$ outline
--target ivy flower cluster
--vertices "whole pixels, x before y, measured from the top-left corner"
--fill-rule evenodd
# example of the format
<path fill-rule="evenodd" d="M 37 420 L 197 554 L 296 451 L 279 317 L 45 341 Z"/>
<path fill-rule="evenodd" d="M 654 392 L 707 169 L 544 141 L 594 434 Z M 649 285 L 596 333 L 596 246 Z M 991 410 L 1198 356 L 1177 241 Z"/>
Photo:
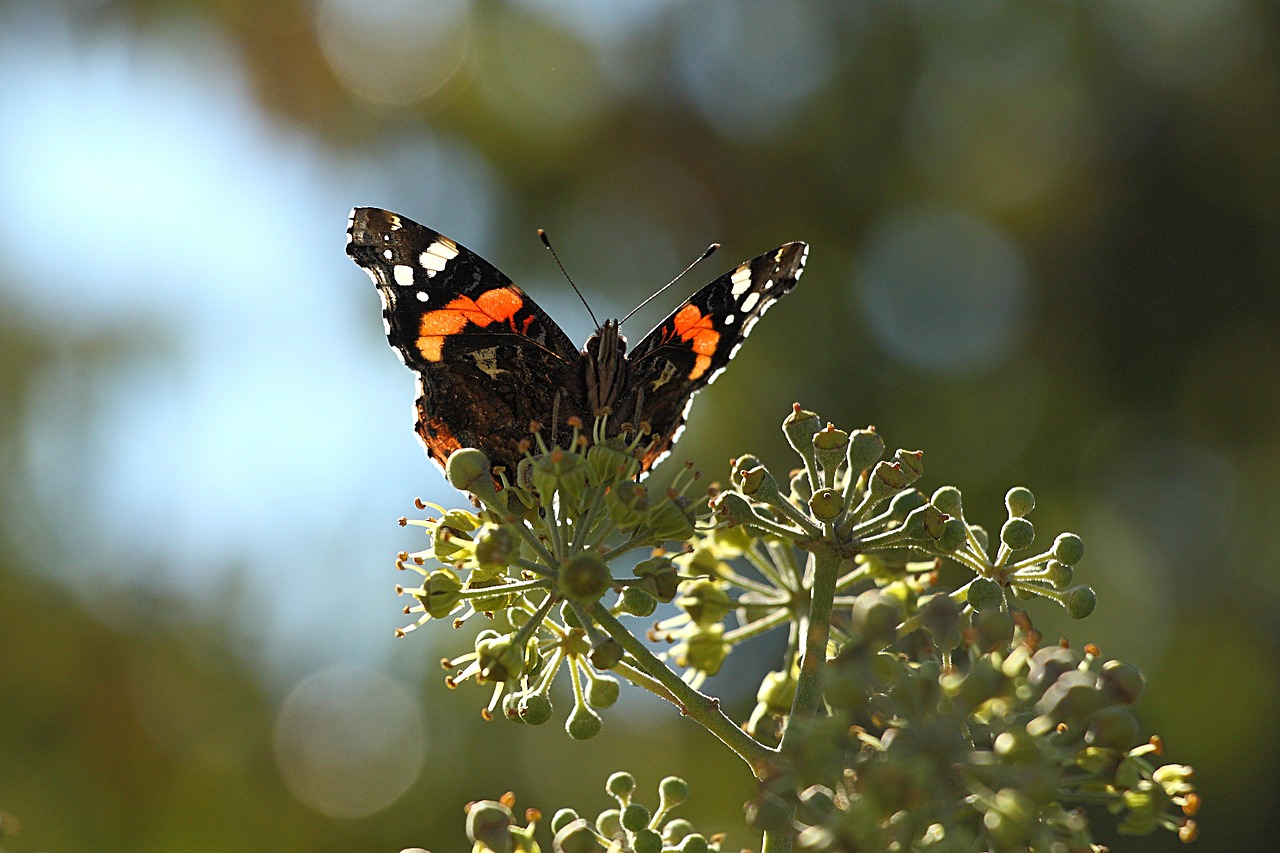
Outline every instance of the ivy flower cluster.
<path fill-rule="evenodd" d="M 753 455 L 734 459 L 727 487 L 694 494 L 699 477 L 688 467 L 661 493 L 636 481 L 649 438 L 643 426 L 608 439 L 603 419 L 586 432 L 578 423 L 568 447 L 547 446 L 538 434 L 511 481 L 476 449 L 459 450 L 447 462 L 449 481 L 472 496 L 473 507 L 418 521 L 430 537 L 428 549 L 399 555 L 398 566 L 421 574 L 421 585 L 398 590 L 412 597 L 410 631 L 430 620 L 488 618 L 469 650 L 443 662 L 450 687 L 470 681 L 493 686 L 483 714 L 538 725 L 553 717 L 551 686 L 561 669 L 568 670 L 574 702 L 565 726 L 573 738 L 592 738 L 603 726 L 599 712 L 618 699 L 621 678 L 667 699 L 739 755 L 762 784 L 749 821 L 764 833 L 764 851 L 903 849 L 1085 849 L 1090 838 L 1084 805 L 1101 805 L 1120 815 L 1123 832 L 1171 829 L 1190 841 L 1199 802 L 1188 767 L 1153 764 L 1160 741 L 1141 738 L 1132 707 L 1144 690 L 1141 673 L 1088 647 L 1045 646 L 1026 609 L 1037 602 L 1055 604 L 1077 619 L 1090 615 L 1097 601 L 1091 588 L 1073 582 L 1085 548 L 1076 534 L 1063 533 L 1037 549 L 1032 491 L 1017 486 L 1005 494 L 1005 519 L 996 538 L 966 519 L 961 494 L 953 485 L 922 493 L 923 453 L 899 449 L 890 455 L 875 428 L 843 431 L 796 405 L 782 426 L 801 466 L 778 478 Z M 763 677 L 750 718 L 733 722 L 702 689 L 737 645 L 774 629 L 788 633 L 779 666 Z M 685 849 L 623 801 L 617 825 L 553 819 L 557 850 L 574 850 L 589 837 L 620 851 Z M 652 617 L 663 604 L 669 614 L 649 625 L 646 645 L 623 619 Z M 964 581 L 942 586 L 959 568 Z"/>

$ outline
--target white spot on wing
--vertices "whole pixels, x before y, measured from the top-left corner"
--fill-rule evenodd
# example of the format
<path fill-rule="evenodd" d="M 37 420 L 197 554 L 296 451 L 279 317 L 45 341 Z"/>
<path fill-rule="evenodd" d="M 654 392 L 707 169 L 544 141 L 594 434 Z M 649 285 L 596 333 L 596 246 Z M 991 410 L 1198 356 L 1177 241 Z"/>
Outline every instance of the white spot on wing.
<path fill-rule="evenodd" d="M 746 296 L 740 305 L 740 309 L 744 312 L 749 312 L 756 306 L 759 301 L 759 293 L 753 292 Z"/>
<path fill-rule="evenodd" d="M 725 316 L 724 321 L 726 325 L 730 325 L 734 323 L 736 319 L 734 314 L 731 313 Z"/>
<path fill-rule="evenodd" d="M 413 269 L 406 265 L 395 265 L 393 269 L 393 275 L 396 284 L 407 287 L 413 285 Z"/>
<path fill-rule="evenodd" d="M 732 294 L 735 298 L 739 297 L 749 289 L 751 284 L 751 272 L 749 263 L 743 263 L 731 274 Z"/>
<path fill-rule="evenodd" d="M 429 299 L 429 295 L 424 291 L 420 290 L 416 292 L 416 298 L 420 301 L 426 303 Z"/>
<path fill-rule="evenodd" d="M 384 259 L 391 260 L 393 256 L 393 252 L 390 248 L 386 248 L 383 253 Z"/>

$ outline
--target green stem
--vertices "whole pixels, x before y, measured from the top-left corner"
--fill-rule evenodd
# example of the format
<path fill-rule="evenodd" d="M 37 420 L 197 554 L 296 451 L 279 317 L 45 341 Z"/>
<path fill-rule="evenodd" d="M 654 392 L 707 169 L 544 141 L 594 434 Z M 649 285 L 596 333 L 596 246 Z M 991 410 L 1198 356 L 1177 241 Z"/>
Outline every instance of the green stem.
<path fill-rule="evenodd" d="M 841 559 L 834 548 L 820 547 L 809 554 L 812 576 L 808 612 L 804 619 L 800 668 L 793 704 L 779 748 L 784 754 L 795 737 L 795 721 L 817 716 L 822 706 L 822 677 L 826 662 L 826 653 L 830 632 L 830 621 Z M 791 853 L 794 833 L 786 832 L 765 832 L 763 840 L 762 853 Z M 795 803 L 788 798 L 789 807 L 794 814 Z"/>
<path fill-rule="evenodd" d="M 658 681 L 678 700 L 683 713 L 703 726 L 747 762 L 755 776 L 762 779 L 768 774 L 776 756 L 775 751 L 761 744 L 749 736 L 721 710 L 719 700 L 705 695 L 689 686 L 652 652 L 598 601 L 590 609 L 591 618 L 628 652 L 634 660 L 637 668 Z"/>

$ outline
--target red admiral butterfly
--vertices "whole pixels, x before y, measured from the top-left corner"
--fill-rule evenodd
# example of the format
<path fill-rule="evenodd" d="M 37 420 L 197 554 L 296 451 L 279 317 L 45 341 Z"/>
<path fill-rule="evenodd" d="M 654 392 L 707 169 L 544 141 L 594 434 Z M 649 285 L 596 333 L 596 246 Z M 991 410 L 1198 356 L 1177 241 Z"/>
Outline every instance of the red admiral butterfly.
<path fill-rule="evenodd" d="M 666 455 L 684 427 L 692 396 L 722 372 L 760 316 L 797 283 L 808 252 L 806 244 L 794 241 L 740 265 L 708 284 L 642 339 L 629 355 L 617 320 L 606 321 L 580 351 L 554 321 L 513 282 L 482 258 L 446 237 L 404 217 L 378 208 L 355 208 L 350 216 L 346 253 L 374 280 L 383 304 L 384 325 L 391 346 L 418 377 L 417 432 L 431 457 L 442 466 L 455 449 L 471 446 L 484 450 L 494 465 L 514 471 L 533 420 L 550 429 L 550 440 L 568 440 L 567 420 L 574 415 L 590 428 L 597 414 L 610 412 L 607 435 L 622 433 L 625 424 L 649 424 L 653 439 L 640 463 L 644 473 Z"/>

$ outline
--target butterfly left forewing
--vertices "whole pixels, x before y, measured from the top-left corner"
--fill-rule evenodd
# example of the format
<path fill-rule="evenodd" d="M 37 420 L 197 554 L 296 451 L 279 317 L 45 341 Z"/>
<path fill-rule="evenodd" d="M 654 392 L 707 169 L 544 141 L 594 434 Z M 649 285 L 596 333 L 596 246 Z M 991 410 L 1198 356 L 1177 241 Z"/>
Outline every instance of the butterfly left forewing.
<path fill-rule="evenodd" d="M 700 290 L 639 342 L 628 358 L 630 379 L 627 396 L 619 401 L 616 410 L 623 418 L 647 421 L 658 439 L 641 464 L 646 471 L 662 458 L 682 431 L 693 394 L 712 382 L 722 372 L 761 316 L 780 298 L 793 289 L 803 269 L 809 247 L 803 243 L 794 241 L 739 265 Z"/>

